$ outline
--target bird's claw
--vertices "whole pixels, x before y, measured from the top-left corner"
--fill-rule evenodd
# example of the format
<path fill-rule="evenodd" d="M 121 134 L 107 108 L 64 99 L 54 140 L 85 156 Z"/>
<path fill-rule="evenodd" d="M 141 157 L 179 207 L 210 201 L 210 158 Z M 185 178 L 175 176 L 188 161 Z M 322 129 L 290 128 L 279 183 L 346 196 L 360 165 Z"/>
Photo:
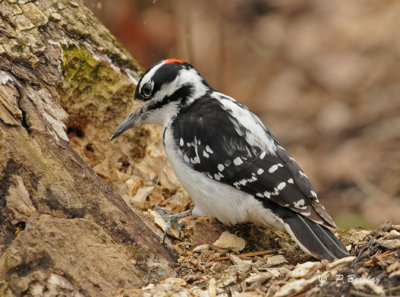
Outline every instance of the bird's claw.
<path fill-rule="evenodd" d="M 162 241 L 163 245 L 166 237 L 173 224 L 177 229 L 179 237 L 181 236 L 181 232 L 182 228 L 178 222 L 178 220 L 187 216 L 190 215 L 192 210 L 189 210 L 173 215 L 168 214 L 165 210 L 156 205 L 155 208 L 159 214 L 163 217 L 167 224 L 165 229 Z"/>

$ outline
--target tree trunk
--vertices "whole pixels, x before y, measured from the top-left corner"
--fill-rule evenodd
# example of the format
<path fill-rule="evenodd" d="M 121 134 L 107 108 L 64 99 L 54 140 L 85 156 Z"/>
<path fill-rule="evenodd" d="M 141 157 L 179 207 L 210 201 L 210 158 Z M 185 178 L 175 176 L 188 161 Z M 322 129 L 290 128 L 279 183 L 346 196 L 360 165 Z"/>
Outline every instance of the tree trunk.
<path fill-rule="evenodd" d="M 35 1 L 0 1 L 0 292 L 1 296 L 40 295 L 44 292 L 64 294 L 71 296 L 110 296 L 116 293 L 118 288 L 133 288 L 170 276 L 172 272 L 168 265 L 173 259 L 154 234 L 110 186 L 101 180 L 71 147 L 66 128 L 78 135 L 90 132 L 94 127 L 106 146 L 107 137 L 127 113 L 139 72 L 137 64 L 108 31 L 80 1 L 46 0 Z M 134 151 L 141 146 L 131 138 L 130 150 Z M 88 153 L 93 152 L 93 148 L 87 147 Z"/>

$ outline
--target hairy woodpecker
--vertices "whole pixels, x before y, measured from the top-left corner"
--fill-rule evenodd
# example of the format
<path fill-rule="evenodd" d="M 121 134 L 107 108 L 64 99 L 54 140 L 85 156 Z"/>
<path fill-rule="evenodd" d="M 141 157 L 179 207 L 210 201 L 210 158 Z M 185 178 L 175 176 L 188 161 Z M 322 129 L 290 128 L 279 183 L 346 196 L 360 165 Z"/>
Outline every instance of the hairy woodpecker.
<path fill-rule="evenodd" d="M 167 59 L 158 63 L 145 72 L 139 81 L 135 93 L 135 99 L 139 99 L 142 103 L 141 107 L 131 112 L 112 134 L 111 139 L 115 138 L 132 126 L 147 123 L 154 123 L 163 126 L 162 139 L 166 153 L 177 176 L 194 201 L 193 215 L 214 217 L 223 223 L 230 225 L 238 223 L 250 222 L 287 231 L 302 249 L 316 258 L 331 260 L 348 256 L 347 251 L 331 231 L 335 229 L 335 224 L 319 200 L 307 176 L 291 156 L 263 124 L 260 119 L 245 106 L 234 99 L 213 89 L 200 75 L 192 65 L 178 59 Z M 169 225 L 176 222 L 170 217 Z"/>

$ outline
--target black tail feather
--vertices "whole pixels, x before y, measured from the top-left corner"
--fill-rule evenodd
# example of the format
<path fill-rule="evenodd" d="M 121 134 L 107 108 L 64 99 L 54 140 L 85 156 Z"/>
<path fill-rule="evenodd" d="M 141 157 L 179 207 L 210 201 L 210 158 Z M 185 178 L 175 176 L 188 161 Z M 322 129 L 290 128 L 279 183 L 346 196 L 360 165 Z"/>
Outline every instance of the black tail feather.
<path fill-rule="evenodd" d="M 284 218 L 285 227 L 287 231 L 300 246 L 303 250 L 317 258 L 331 260 L 343 258 L 349 255 L 345 248 L 339 240 L 329 229 L 302 216 L 296 213 L 292 215 Z"/>

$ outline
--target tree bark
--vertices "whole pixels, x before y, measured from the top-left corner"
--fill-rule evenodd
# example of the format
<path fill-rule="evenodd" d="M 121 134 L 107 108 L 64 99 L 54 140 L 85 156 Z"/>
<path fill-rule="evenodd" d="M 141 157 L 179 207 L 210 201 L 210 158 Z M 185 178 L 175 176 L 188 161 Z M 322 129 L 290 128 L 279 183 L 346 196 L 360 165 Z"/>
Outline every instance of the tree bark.
<path fill-rule="evenodd" d="M 111 187 L 100 179 L 71 147 L 66 128 L 79 134 L 88 133 L 88 127 L 95 128 L 105 143 L 110 132 L 127 113 L 140 70 L 136 63 L 111 34 L 80 1 L 45 0 L 35 1 L 0 1 L 0 296 L 40 295 L 44 292 L 81 296 L 109 296 L 116 293 L 118 288 L 133 288 L 157 281 L 173 274 L 169 264 L 174 258 L 153 233 Z M 140 148 L 140 144 L 132 140 L 131 149 Z"/>

